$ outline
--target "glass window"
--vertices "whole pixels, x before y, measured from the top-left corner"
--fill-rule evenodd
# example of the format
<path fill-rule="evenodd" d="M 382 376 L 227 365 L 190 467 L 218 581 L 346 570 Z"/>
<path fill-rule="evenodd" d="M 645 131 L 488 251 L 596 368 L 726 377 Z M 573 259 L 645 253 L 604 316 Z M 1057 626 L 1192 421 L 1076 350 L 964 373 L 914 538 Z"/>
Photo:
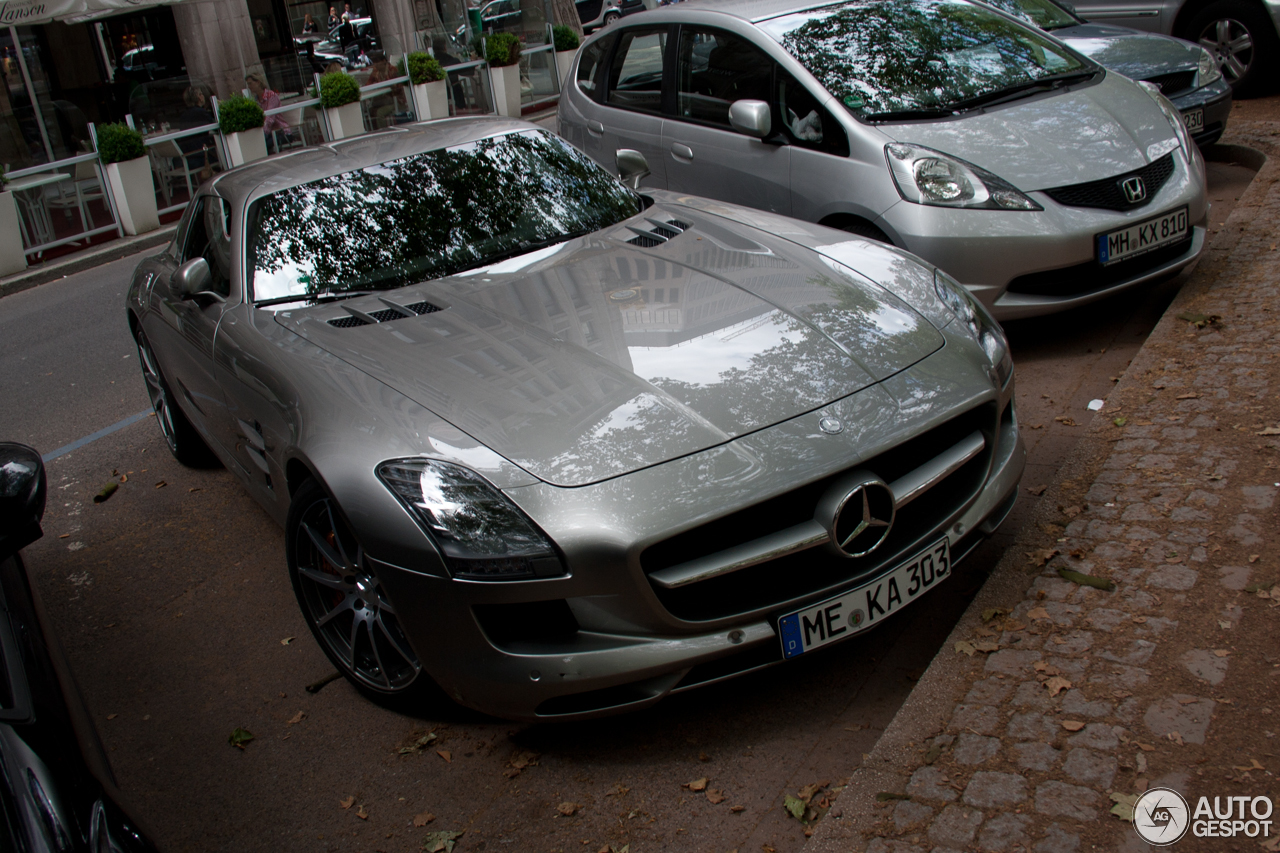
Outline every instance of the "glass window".
<path fill-rule="evenodd" d="M 661 92 L 667 35 L 667 28 L 657 29 L 633 29 L 622 32 L 619 36 L 609 75 L 608 103 L 626 109 L 657 113 L 661 112 Z"/>
<path fill-rule="evenodd" d="M 719 30 L 685 27 L 681 31 L 677 76 L 677 112 L 683 118 L 729 127 L 728 113 L 730 104 L 737 100 L 750 99 L 772 102 L 771 87 L 775 63 L 761 50 L 740 37 Z"/>
<path fill-rule="evenodd" d="M 778 95 L 778 101 L 773 114 L 780 119 L 785 133 L 792 144 L 841 156 L 848 156 L 849 150 L 847 135 L 844 129 L 811 92 L 785 70 L 778 68 L 775 73 Z"/>
<path fill-rule="evenodd" d="M 225 201 L 215 196 L 203 196 L 198 199 L 190 217 L 190 224 L 180 262 L 184 263 L 198 257 L 203 257 L 209 263 L 211 278 L 209 290 L 225 297 L 230 295 L 230 240 L 227 226 L 229 222 L 229 209 Z"/>
<path fill-rule="evenodd" d="M 1085 79 L 1097 73 L 1097 66 L 1081 59 L 1047 35 L 978 4 L 957 0 L 851 0 L 765 21 L 760 26 L 811 72 L 852 114 L 868 121 L 943 117 L 1024 91 L 1029 94 L 1071 79 Z"/>
<path fill-rule="evenodd" d="M 584 48 L 579 59 L 576 78 L 579 88 L 591 99 L 599 102 L 601 98 L 602 81 L 600 71 L 604 58 L 613 42 L 613 37 L 604 37 Z"/>

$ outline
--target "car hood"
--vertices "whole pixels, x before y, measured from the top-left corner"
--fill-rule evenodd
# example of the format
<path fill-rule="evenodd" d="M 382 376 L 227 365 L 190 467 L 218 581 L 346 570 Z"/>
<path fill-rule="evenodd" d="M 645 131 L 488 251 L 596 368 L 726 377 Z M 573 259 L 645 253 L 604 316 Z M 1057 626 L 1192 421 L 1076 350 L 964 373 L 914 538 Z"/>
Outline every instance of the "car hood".
<path fill-rule="evenodd" d="M 879 129 L 898 141 L 922 145 L 960 158 L 994 173 L 1025 192 L 1098 180 L 1140 168 L 1168 151 L 1160 144 L 1176 137 L 1168 120 L 1150 95 L 1132 81 L 1109 72 L 1101 82 L 1048 96 L 1033 97 L 953 120 L 879 125 Z"/>
<path fill-rule="evenodd" d="M 1178 72 L 1195 71 L 1198 67 L 1201 49 L 1198 45 L 1168 36 L 1123 27 L 1090 23 L 1053 30 L 1051 35 L 1064 41 L 1072 48 L 1107 68 L 1136 80 L 1142 80 Z"/>
<path fill-rule="evenodd" d="M 942 347 L 942 334 L 905 302 L 855 272 L 772 235 L 691 208 L 657 206 L 619 226 L 464 274 L 339 303 L 278 312 L 276 322 L 401 392 L 545 482 L 566 486 L 585 485 L 702 450 L 812 410 L 885 379 Z M 667 242 L 641 238 L 635 230 L 653 232 L 655 221 L 689 226 Z M 413 307 L 411 317 L 388 307 L 392 304 Z"/>

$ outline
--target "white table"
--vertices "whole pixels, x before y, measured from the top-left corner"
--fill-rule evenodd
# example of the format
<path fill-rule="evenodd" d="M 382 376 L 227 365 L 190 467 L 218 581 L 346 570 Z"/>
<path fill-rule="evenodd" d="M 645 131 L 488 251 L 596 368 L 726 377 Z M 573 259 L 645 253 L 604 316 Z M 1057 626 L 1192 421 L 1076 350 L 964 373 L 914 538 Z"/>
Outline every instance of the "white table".
<path fill-rule="evenodd" d="M 17 202 L 30 248 L 52 242 L 55 236 L 45 200 L 44 187 L 71 179 L 72 175 L 62 172 L 49 172 L 11 179 L 6 186 L 12 191 Z"/>

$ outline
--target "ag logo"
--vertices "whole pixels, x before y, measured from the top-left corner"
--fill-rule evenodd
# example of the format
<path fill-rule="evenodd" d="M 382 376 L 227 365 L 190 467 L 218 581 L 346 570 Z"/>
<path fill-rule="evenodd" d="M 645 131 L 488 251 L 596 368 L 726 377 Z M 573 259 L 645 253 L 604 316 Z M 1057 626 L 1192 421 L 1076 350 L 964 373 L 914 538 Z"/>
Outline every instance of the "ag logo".
<path fill-rule="evenodd" d="M 1173 844 L 1182 838 L 1188 829 L 1190 814 L 1186 801 L 1179 793 L 1168 788 L 1151 788 L 1141 795 L 1134 804 L 1133 825 L 1139 836 L 1147 843 L 1156 846 L 1165 846 Z"/>

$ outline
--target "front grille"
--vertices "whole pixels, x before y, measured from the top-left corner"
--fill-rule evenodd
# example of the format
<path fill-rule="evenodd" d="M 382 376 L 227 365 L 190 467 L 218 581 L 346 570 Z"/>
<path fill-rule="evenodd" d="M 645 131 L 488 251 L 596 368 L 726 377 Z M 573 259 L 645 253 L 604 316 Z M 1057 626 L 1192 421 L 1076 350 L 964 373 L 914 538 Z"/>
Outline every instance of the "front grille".
<path fill-rule="evenodd" d="M 1165 96 L 1172 96 L 1191 88 L 1194 82 L 1196 71 L 1190 70 L 1154 76 L 1146 78 L 1146 82 L 1156 85 Z"/>
<path fill-rule="evenodd" d="M 951 475 L 899 511 L 887 539 L 875 552 L 863 558 L 848 559 L 831 554 L 823 547 L 815 547 L 737 571 L 671 589 L 650 583 L 657 597 L 673 616 L 689 621 L 706 621 L 782 605 L 844 584 L 904 559 L 924 538 L 933 535 L 972 499 L 985 480 L 996 442 L 997 414 L 993 405 L 984 405 L 966 412 L 855 467 L 871 471 L 887 482 L 895 481 L 979 429 L 986 441 L 984 450 Z M 843 471 L 707 523 L 648 547 L 640 556 L 641 568 L 648 574 L 739 545 L 812 519 L 818 502 Z"/>
<path fill-rule="evenodd" d="M 1107 289 L 1119 283 L 1139 276 L 1185 254 L 1191 246 L 1191 236 L 1186 240 L 1104 267 L 1092 261 L 1061 269 L 1023 275 L 1013 279 L 1008 288 L 1011 293 L 1046 296 L 1079 296 Z"/>
<path fill-rule="evenodd" d="M 1094 208 L 1123 211 L 1139 208 L 1150 202 L 1174 171 L 1174 161 L 1171 153 L 1145 166 L 1127 173 L 1101 180 L 1042 191 L 1057 203 L 1067 206 Z M 1134 177 L 1142 178 L 1146 191 L 1143 199 L 1135 203 L 1128 202 L 1121 185 L 1124 181 Z"/>
<path fill-rule="evenodd" d="M 355 316 L 346 316 L 329 320 L 328 323 L 337 328 L 350 328 L 367 325 L 367 322 Z"/>

